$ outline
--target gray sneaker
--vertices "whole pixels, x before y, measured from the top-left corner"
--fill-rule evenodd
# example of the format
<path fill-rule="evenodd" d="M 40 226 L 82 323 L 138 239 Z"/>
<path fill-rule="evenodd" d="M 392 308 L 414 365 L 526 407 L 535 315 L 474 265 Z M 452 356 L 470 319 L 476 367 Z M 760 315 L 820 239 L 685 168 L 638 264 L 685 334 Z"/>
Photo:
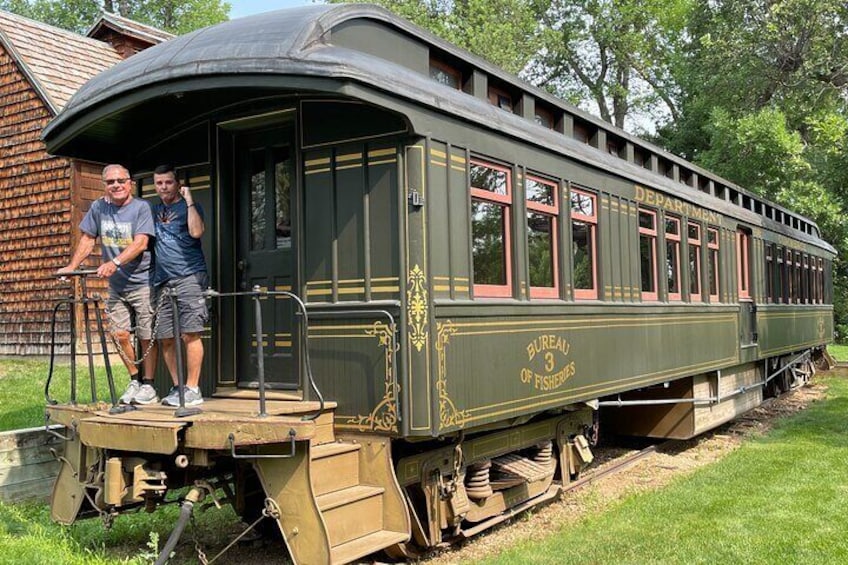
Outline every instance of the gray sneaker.
<path fill-rule="evenodd" d="M 159 398 L 154 387 L 148 384 L 142 384 L 131 402 L 134 404 L 145 405 L 159 402 Z"/>
<path fill-rule="evenodd" d="M 125 391 L 118 400 L 122 404 L 131 404 L 138 393 L 141 387 L 140 382 L 134 379 L 131 379 Z"/>
<path fill-rule="evenodd" d="M 196 406 L 202 404 L 204 400 L 200 391 L 198 387 L 186 387 L 185 389 L 184 396 L 185 406 Z"/>
<path fill-rule="evenodd" d="M 161 404 L 168 406 L 179 406 L 179 394 L 177 386 L 172 386 L 165 397 L 162 400 Z"/>
<path fill-rule="evenodd" d="M 202 395 L 200 392 L 199 388 L 185 387 L 184 389 L 184 402 L 186 407 L 192 406 L 196 406 L 204 402 Z M 179 405 L 179 392 L 177 387 L 172 387 L 166 397 L 162 400 L 162 404 L 167 406 L 178 407 Z"/>

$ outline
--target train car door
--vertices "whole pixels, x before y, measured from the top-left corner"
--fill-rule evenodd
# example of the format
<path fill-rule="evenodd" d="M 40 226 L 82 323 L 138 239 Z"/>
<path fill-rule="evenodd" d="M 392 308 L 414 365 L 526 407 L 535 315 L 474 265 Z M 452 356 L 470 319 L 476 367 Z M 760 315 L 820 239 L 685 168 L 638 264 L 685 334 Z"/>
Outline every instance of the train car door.
<path fill-rule="evenodd" d="M 285 124 L 261 131 L 239 133 L 234 138 L 236 198 L 236 285 L 239 291 L 249 290 L 257 286 L 270 291 L 292 291 L 294 262 L 292 219 L 292 193 L 296 183 L 294 124 Z M 260 300 L 262 314 L 265 379 L 268 388 L 297 389 L 296 362 L 296 337 L 293 333 L 293 306 L 291 300 L 280 295 Z M 240 298 L 236 307 L 236 329 L 239 346 L 236 352 L 237 385 L 241 387 L 258 386 L 255 301 Z"/>

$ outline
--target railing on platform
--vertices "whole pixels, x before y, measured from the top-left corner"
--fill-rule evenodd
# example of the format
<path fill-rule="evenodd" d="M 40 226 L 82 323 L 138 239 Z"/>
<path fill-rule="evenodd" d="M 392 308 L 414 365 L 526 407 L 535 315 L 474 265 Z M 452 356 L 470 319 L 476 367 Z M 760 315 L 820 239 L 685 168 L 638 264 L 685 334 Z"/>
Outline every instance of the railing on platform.
<path fill-rule="evenodd" d="M 98 293 L 88 297 L 86 277 L 96 274 L 96 270 L 77 270 L 60 275 L 60 280 L 79 276 L 81 288 L 81 298 L 76 298 L 72 289 L 70 296 L 59 301 L 54 307 L 51 320 L 51 340 L 48 376 L 44 391 L 46 402 L 50 405 L 55 405 L 59 402 L 50 396 L 50 386 L 54 377 L 56 350 L 56 326 L 58 314 L 63 306 L 67 306 L 69 311 L 70 349 L 70 404 L 77 404 L 77 376 L 76 372 L 77 336 L 75 306 L 80 305 L 83 310 L 83 317 L 85 328 L 86 352 L 90 382 L 92 403 L 98 403 L 91 329 L 91 316 L 90 309 L 93 305 L 95 323 L 101 346 L 101 352 L 107 377 L 112 410 L 119 411 L 118 400 L 115 389 L 113 374 L 110 362 L 100 306 L 102 299 Z"/>
<path fill-rule="evenodd" d="M 266 403 L 266 391 L 264 357 L 264 334 L 260 299 L 264 297 L 284 296 L 293 300 L 297 305 L 303 339 L 300 340 L 305 375 L 308 383 L 300 383 L 301 390 L 306 390 L 306 385 L 314 392 L 319 402 L 319 410 L 314 414 L 303 416 L 304 420 L 314 420 L 324 411 L 325 401 L 315 382 L 312 371 L 308 345 L 309 315 L 305 304 L 296 294 L 285 291 L 273 291 L 265 290 L 255 285 L 251 291 L 247 291 L 223 293 L 210 289 L 206 291 L 207 298 L 226 298 L 249 297 L 254 301 L 256 341 L 257 375 L 259 383 L 258 389 L 259 395 L 259 417 L 267 416 Z"/>
<path fill-rule="evenodd" d="M 92 342 L 91 315 L 90 311 L 93 306 L 97 332 L 99 336 L 104 365 L 106 372 L 112 407 L 109 412 L 115 413 L 137 409 L 131 405 L 119 405 L 114 382 L 100 306 L 103 300 L 98 293 L 89 296 L 85 278 L 97 273 L 93 270 L 79 270 L 63 274 L 60 278 L 80 277 L 81 297 L 77 298 L 73 295 L 58 302 L 54 308 L 51 326 L 51 345 L 48 377 L 45 386 L 45 399 L 49 405 L 59 404 L 49 393 L 54 376 L 56 351 L 56 326 L 58 314 L 64 305 L 68 308 L 70 321 L 70 404 L 77 404 L 77 373 L 76 369 L 77 349 L 76 306 L 82 306 L 85 325 L 85 334 L 92 403 L 98 402 Z M 303 301 L 293 293 L 285 291 L 268 291 L 256 286 L 250 291 L 225 293 L 208 288 L 204 293 L 205 300 L 248 297 L 254 302 L 256 334 L 256 349 L 259 402 L 259 417 L 267 416 L 266 388 L 263 344 L 264 334 L 260 300 L 267 297 L 284 296 L 294 301 L 297 305 L 303 338 L 300 342 L 306 383 L 301 377 L 300 388 L 314 392 L 320 408 L 314 413 L 302 417 L 306 420 L 315 420 L 325 409 L 325 399 L 316 384 L 313 376 L 308 345 L 309 314 Z M 185 357 L 184 344 L 181 339 L 175 338 L 175 348 L 179 401 L 175 416 L 182 417 L 200 413 L 201 409 L 197 407 L 186 407 L 184 394 L 186 381 L 185 367 L 183 361 Z M 162 297 L 170 301 L 173 310 L 174 336 L 180 336 L 178 295 L 167 285 L 163 288 Z M 388 312 L 377 311 L 382 315 L 388 316 L 393 332 L 396 327 L 392 316 Z"/>

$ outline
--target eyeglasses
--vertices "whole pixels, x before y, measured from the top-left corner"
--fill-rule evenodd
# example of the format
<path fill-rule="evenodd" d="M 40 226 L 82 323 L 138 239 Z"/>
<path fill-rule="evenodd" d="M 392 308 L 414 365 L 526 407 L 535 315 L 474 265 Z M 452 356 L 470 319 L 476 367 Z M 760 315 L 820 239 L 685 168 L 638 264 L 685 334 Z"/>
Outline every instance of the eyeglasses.
<path fill-rule="evenodd" d="M 117 178 L 115 179 L 105 179 L 104 178 L 103 183 L 108 186 L 114 184 L 124 184 L 130 180 L 129 178 Z"/>

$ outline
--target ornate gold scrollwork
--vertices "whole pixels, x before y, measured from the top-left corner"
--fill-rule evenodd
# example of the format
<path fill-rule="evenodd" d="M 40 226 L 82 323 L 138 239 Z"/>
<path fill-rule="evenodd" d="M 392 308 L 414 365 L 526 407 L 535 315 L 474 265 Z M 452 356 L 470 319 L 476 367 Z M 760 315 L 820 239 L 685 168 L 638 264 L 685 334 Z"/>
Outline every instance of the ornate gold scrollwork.
<path fill-rule="evenodd" d="M 426 286 L 426 278 L 425 274 L 419 265 L 415 265 L 413 269 L 409 272 L 407 284 L 408 300 L 409 338 L 414 347 L 420 352 L 427 342 L 428 336 L 428 294 Z"/>
<path fill-rule="evenodd" d="M 436 384 L 439 400 L 439 430 L 456 426 L 462 427 L 469 416 L 468 411 L 459 410 L 450 398 L 446 388 L 447 384 L 446 377 L 446 353 L 445 349 L 450 340 L 450 336 L 459 331 L 450 320 L 437 324 L 437 336 L 436 348 L 438 356 L 438 378 Z"/>
<path fill-rule="evenodd" d="M 366 335 L 377 337 L 380 346 L 385 349 L 385 369 L 384 394 L 381 400 L 367 416 L 360 415 L 346 419 L 344 423 L 358 426 L 364 431 L 368 430 L 375 431 L 395 431 L 397 427 L 397 400 L 400 387 L 393 375 L 394 370 L 393 363 L 393 351 L 396 347 L 393 329 L 386 323 L 378 321 L 373 324 L 371 329 L 365 330 Z"/>

